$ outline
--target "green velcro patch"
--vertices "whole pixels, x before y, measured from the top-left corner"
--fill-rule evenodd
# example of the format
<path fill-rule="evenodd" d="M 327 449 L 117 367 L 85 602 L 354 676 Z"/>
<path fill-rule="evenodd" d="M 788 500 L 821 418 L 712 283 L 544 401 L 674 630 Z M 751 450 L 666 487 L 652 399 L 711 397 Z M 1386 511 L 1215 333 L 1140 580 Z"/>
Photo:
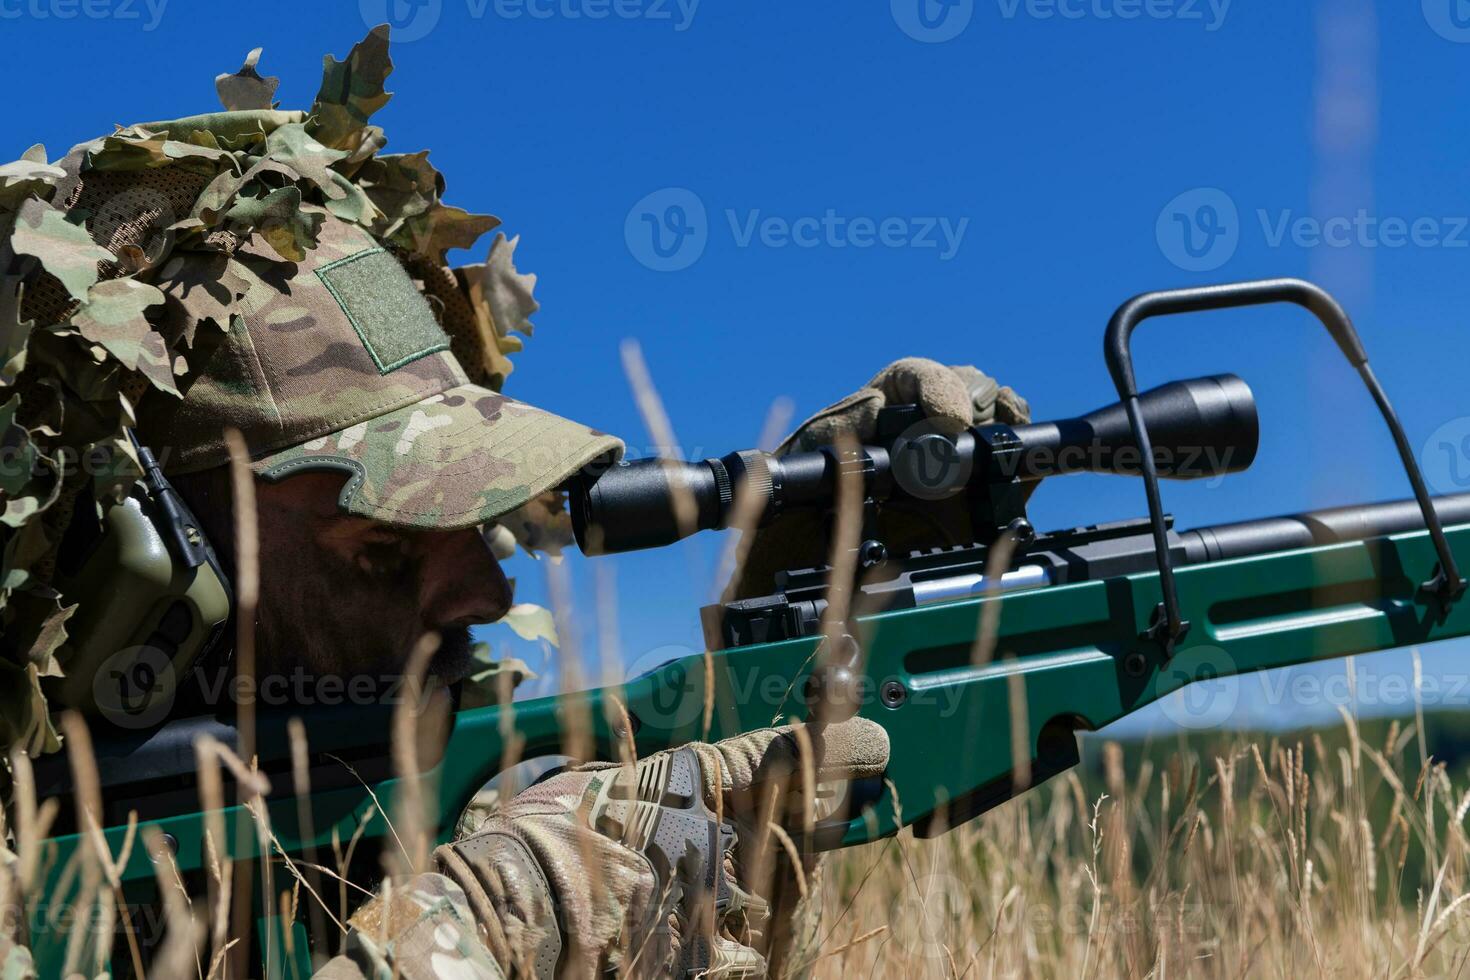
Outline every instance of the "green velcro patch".
<path fill-rule="evenodd" d="M 316 273 L 349 319 L 380 372 L 385 374 L 417 359 L 449 348 L 449 340 L 435 319 L 430 308 L 398 261 L 382 248 L 372 248 L 343 258 L 318 268 Z"/>

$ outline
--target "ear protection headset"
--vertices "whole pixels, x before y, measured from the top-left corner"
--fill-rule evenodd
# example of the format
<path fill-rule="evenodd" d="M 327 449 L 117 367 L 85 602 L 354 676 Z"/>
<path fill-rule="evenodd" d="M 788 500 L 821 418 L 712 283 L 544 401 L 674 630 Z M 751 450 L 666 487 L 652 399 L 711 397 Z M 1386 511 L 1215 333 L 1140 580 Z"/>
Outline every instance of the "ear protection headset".
<path fill-rule="evenodd" d="M 66 542 L 53 584 L 77 610 L 66 623 L 68 638 L 58 654 L 66 677 L 46 680 L 47 700 L 127 728 L 148 728 L 165 719 L 173 705 L 180 684 L 222 638 L 234 604 L 229 580 L 197 520 L 164 475 L 154 455 L 128 431 L 144 473 L 125 500 L 110 507 L 102 517 L 100 531 L 90 531 L 84 540 Z"/>

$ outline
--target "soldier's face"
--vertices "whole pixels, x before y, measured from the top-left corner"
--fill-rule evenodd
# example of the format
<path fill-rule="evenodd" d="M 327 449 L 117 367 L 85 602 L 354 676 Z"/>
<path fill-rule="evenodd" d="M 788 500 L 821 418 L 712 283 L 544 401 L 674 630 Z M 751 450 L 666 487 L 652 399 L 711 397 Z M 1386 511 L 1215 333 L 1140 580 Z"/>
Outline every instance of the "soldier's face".
<path fill-rule="evenodd" d="M 336 505 L 342 477 L 307 472 L 274 484 L 257 482 L 260 546 L 260 597 L 257 634 L 259 673 L 305 671 L 326 674 L 391 678 L 404 666 L 411 650 L 426 632 L 438 632 L 442 643 L 430 670 L 449 681 L 464 677 L 471 667 L 469 626 L 497 621 L 512 604 L 512 588 L 479 531 L 403 531 L 363 518 L 341 515 Z"/>

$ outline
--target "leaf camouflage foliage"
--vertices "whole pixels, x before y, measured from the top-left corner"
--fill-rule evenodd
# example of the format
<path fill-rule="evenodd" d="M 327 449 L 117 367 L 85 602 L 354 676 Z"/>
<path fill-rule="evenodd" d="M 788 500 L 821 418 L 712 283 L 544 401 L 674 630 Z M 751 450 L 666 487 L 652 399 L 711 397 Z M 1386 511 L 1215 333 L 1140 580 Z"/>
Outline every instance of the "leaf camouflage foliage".
<path fill-rule="evenodd" d="M 389 101 L 388 28 L 380 25 L 341 61 L 326 56 L 321 87 L 309 112 L 279 110 L 273 100 L 278 80 L 258 73 L 259 49 L 250 51 L 239 71 L 214 79 L 225 111 L 127 127 L 79 146 L 52 164 L 39 144 L 0 169 L 0 744 L 36 755 L 58 750 L 61 738 L 48 713 L 40 679 L 62 675 L 67 621 L 75 609 L 51 585 L 61 535 L 73 520 L 97 521 L 125 496 L 141 471 L 126 435 L 142 398 L 179 398 L 239 316 L 238 303 L 258 277 L 233 257 L 240 244 L 257 236 L 284 262 L 300 261 L 313 247 L 326 213 L 365 228 L 404 264 L 433 306 L 470 380 L 499 390 L 531 326 L 533 277 L 517 272 L 511 258 L 516 241 L 497 236 L 484 261 L 458 270 L 446 266 L 448 250 L 471 247 L 500 220 L 442 203 L 445 180 L 428 162 L 427 153 L 379 154 L 387 139 L 368 119 Z M 558 537 L 536 527 L 534 515 L 522 515 L 514 531 L 522 541 Z M 189 292 L 193 318 L 182 316 L 182 293 Z"/>

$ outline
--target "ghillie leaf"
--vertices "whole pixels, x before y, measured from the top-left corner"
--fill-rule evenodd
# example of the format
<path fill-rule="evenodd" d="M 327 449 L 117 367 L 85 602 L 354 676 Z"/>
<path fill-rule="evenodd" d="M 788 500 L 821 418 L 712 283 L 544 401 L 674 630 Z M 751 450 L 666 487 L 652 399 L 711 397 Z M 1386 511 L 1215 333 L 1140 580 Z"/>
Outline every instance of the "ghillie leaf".
<path fill-rule="evenodd" d="M 289 124 L 279 127 L 268 135 L 266 146 L 267 157 L 293 170 L 302 178 L 309 181 L 321 192 L 328 210 L 335 216 L 341 219 L 370 226 L 377 218 L 376 210 L 364 190 L 331 168 L 348 156 L 347 152 L 328 147 L 317 141 L 302 124 Z"/>
<path fill-rule="evenodd" d="M 252 189 L 264 189 L 271 175 L 275 175 L 276 188 L 292 185 L 300 176 L 296 171 L 272 159 L 263 158 L 257 160 L 247 169 L 242 172 L 224 171 L 211 180 L 198 197 L 191 212 L 191 216 L 198 219 L 208 228 L 214 228 L 220 224 L 226 212 L 233 206 L 240 195 Z M 174 227 L 182 230 L 183 223 Z"/>
<path fill-rule="evenodd" d="M 268 157 L 293 169 L 302 177 L 314 183 L 328 199 L 339 198 L 345 193 L 331 178 L 331 165 L 345 158 L 346 151 L 327 147 L 312 137 L 303 124 L 290 124 L 276 129 L 267 136 L 266 153 Z"/>
<path fill-rule="evenodd" d="M 233 164 L 233 158 L 229 151 L 199 142 L 170 139 L 167 133 L 153 131 L 141 126 L 134 126 L 96 142 L 87 152 L 88 169 L 109 172 L 126 172 L 170 166 L 175 166 L 192 173 L 211 175 Z"/>
<path fill-rule="evenodd" d="M 33 492 L 34 477 L 41 454 L 26 428 L 18 423 L 16 418 L 20 405 L 20 395 L 12 395 L 0 408 L 0 505 L 0 523 L 13 527 L 20 526 L 30 515 L 39 511 L 41 502 Z"/>
<path fill-rule="evenodd" d="M 263 49 L 258 46 L 248 53 L 241 68 L 233 74 L 221 74 L 214 79 L 217 93 L 224 108 L 230 111 L 274 108 L 273 96 L 279 84 L 279 77 L 262 77 L 256 69 Z"/>
<path fill-rule="evenodd" d="M 260 198 L 238 199 L 224 215 L 224 223 L 233 231 L 258 233 L 277 254 L 288 261 L 299 262 L 304 260 L 307 250 L 315 247 L 320 226 L 325 219 L 323 214 L 302 209 L 302 195 L 299 188 L 291 186 L 277 189 Z"/>
<path fill-rule="evenodd" d="M 558 646 L 558 638 L 553 615 L 549 609 L 529 603 L 517 603 L 498 622 L 507 626 L 523 639 L 531 641 L 544 640 L 554 647 Z"/>
<path fill-rule="evenodd" d="M 5 542 L 3 557 L 3 574 L 0 578 L 0 597 L 24 586 L 30 581 L 30 569 L 47 551 L 49 544 L 42 522 L 32 520 L 17 528 Z"/>
<path fill-rule="evenodd" d="M 556 557 L 574 542 L 574 534 L 570 514 L 566 509 L 566 494 L 556 491 L 547 491 L 516 510 L 502 516 L 496 522 L 509 530 L 517 542 L 529 553 L 541 552 Z"/>
<path fill-rule="evenodd" d="M 12 596 L 7 606 L 7 615 L 13 618 L 16 625 L 7 630 L 0 646 L 13 661 L 34 663 L 41 677 L 63 676 L 55 655 L 67 638 L 65 624 L 77 609 L 76 605 L 62 605 L 60 594 L 49 588 L 38 588 Z"/>
<path fill-rule="evenodd" d="M 113 255 L 93 242 L 85 228 L 69 221 L 63 213 L 38 200 L 32 199 L 25 202 L 19 210 L 11 244 L 14 253 L 36 257 L 47 272 L 56 277 L 75 299 L 85 299 L 89 288 L 98 280 L 98 263 L 115 260 Z"/>
<path fill-rule="evenodd" d="M 522 349 L 522 342 L 511 331 L 528 335 L 534 330 L 529 318 L 539 307 L 532 295 L 536 276 L 517 272 L 513 262 L 513 251 L 519 239 L 506 240 L 503 235 L 497 235 L 486 262 L 459 267 L 455 273 L 474 313 L 478 348 L 481 364 L 490 384 L 498 390 L 514 367 L 508 356 Z"/>
<path fill-rule="evenodd" d="M 27 150 L 18 161 L 0 165 L 0 209 L 14 210 L 27 198 L 33 195 L 48 197 L 51 188 L 66 175 L 63 169 L 47 164 L 44 146 L 37 144 Z"/>
<path fill-rule="evenodd" d="M 473 660 L 481 667 L 464 681 L 461 687 L 461 708 L 471 708 L 500 703 L 505 696 L 527 681 L 537 679 L 538 675 L 521 659 L 512 657 L 495 658 L 490 644 L 481 642 L 474 645 L 472 649 Z"/>
<path fill-rule="evenodd" d="M 156 387 L 177 396 L 170 355 L 161 336 L 144 316 L 143 310 L 164 302 L 165 296 L 157 287 L 124 277 L 99 283 L 90 290 L 87 301 L 73 318 L 73 324 L 83 337 L 102 346 L 129 370 L 140 371 Z"/>
<path fill-rule="evenodd" d="M 512 690 L 528 680 L 536 680 L 538 676 L 523 659 L 511 657 L 503 657 L 490 662 L 489 666 L 473 675 L 473 681 L 482 684 L 492 679 L 510 675 L 510 686 Z"/>
<path fill-rule="evenodd" d="M 244 268 L 239 261 L 224 254 L 203 252 L 175 255 L 161 268 L 157 284 L 164 296 L 165 309 L 156 318 L 157 326 L 173 346 L 195 347 L 199 326 L 208 326 L 220 331 L 226 328 L 238 301 L 250 289 Z"/>
<path fill-rule="evenodd" d="M 476 215 L 457 207 L 435 204 L 424 214 L 409 220 L 389 239 L 411 253 L 422 255 L 439 264 L 445 263 L 447 251 L 453 248 L 471 248 L 482 235 L 500 224 L 499 219 L 491 215 Z"/>
<path fill-rule="evenodd" d="M 380 155 L 363 165 L 355 174 L 355 181 L 362 186 L 381 213 L 380 224 L 370 229 L 379 237 L 390 237 L 408 221 L 426 213 L 434 206 L 444 189 L 443 177 L 427 160 L 428 150 L 412 154 Z"/>
<path fill-rule="evenodd" d="M 24 284 L 16 277 L 0 277 L 0 386 L 10 386 L 24 366 L 27 340 L 35 325 L 33 321 L 21 321 L 21 312 Z"/>
<path fill-rule="evenodd" d="M 392 94 L 385 90 L 385 82 L 393 67 L 388 50 L 388 25 L 378 25 L 352 49 L 345 61 L 339 62 L 329 54 L 324 58 L 322 83 L 311 110 L 308 129 L 318 141 L 332 148 L 354 152 L 373 138 L 366 121 L 390 100 Z"/>
<path fill-rule="evenodd" d="M 391 242 L 407 253 L 442 264 L 448 248 L 469 248 L 480 236 L 498 225 L 499 219 L 489 215 L 475 215 L 441 204 L 440 198 L 445 188 L 444 178 L 427 160 L 428 150 L 412 154 L 379 156 L 367 162 L 353 175 L 382 214 L 370 229 L 377 237 Z"/>
<path fill-rule="evenodd" d="M 49 718 L 46 700 L 39 683 L 40 673 L 35 664 L 20 665 L 0 658 L 0 744 L 22 748 L 30 755 L 40 755 L 60 749 L 60 739 Z"/>
<path fill-rule="evenodd" d="M 514 252 L 519 242 L 519 236 L 508 240 L 503 234 L 497 234 L 491 246 L 488 258 L 478 282 L 482 298 L 488 305 L 498 334 L 504 336 L 509 330 L 528 336 L 532 335 L 534 327 L 529 318 L 540 308 L 533 296 L 537 275 L 518 272 L 514 264 Z"/>

